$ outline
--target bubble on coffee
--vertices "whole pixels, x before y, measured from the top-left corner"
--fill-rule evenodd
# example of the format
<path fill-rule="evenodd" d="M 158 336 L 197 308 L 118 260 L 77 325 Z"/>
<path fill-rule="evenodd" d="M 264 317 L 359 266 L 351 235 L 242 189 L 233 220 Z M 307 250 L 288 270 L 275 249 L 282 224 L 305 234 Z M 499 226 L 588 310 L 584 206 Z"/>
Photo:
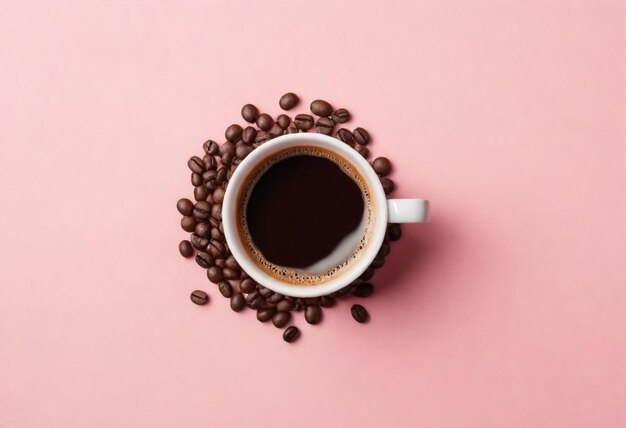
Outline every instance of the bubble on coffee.
<path fill-rule="evenodd" d="M 361 259 L 367 248 L 367 243 L 371 237 L 373 225 L 375 221 L 375 212 L 372 195 L 363 177 L 356 171 L 354 166 L 336 154 L 319 148 L 305 146 L 287 149 L 271 156 L 257 167 L 248 177 L 239 197 L 238 209 L 240 232 L 244 246 L 250 258 L 262 270 L 281 281 L 297 286 L 317 285 L 342 276 L 348 272 Z M 248 220 L 248 204 L 257 184 L 270 169 L 280 162 L 298 156 L 306 156 L 325 159 L 331 162 L 357 186 L 362 200 L 362 207 L 357 226 L 343 237 L 334 247 L 330 253 L 308 265 L 295 267 L 277 264 L 269 260 L 255 243 L 254 237 L 250 230 Z M 335 210 L 341 210 L 342 206 L 338 206 Z"/>

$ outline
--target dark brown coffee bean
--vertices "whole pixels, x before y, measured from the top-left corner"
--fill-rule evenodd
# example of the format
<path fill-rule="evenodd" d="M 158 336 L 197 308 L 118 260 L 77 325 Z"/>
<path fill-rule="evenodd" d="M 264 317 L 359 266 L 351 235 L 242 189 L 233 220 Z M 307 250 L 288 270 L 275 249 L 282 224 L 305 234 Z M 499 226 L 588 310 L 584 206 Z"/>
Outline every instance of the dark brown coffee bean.
<path fill-rule="evenodd" d="M 214 156 L 218 154 L 219 152 L 219 146 L 215 141 L 211 140 L 207 140 L 203 145 L 203 148 L 206 154 Z"/>
<path fill-rule="evenodd" d="M 208 252 L 215 258 L 225 258 L 225 247 L 223 243 L 217 240 L 211 240 L 209 243 Z"/>
<path fill-rule="evenodd" d="M 219 204 L 214 204 L 211 209 L 211 217 L 217 219 L 217 220 L 221 220 L 221 218 L 222 206 Z"/>
<path fill-rule="evenodd" d="M 201 221 L 207 220 L 210 216 L 211 212 L 211 206 L 208 202 L 204 201 L 199 201 L 195 203 L 195 207 L 193 211 L 193 215 L 196 220 Z"/>
<path fill-rule="evenodd" d="M 337 138 L 343 142 L 349 145 L 353 145 L 353 140 L 354 138 L 352 132 L 345 128 L 340 128 L 337 132 Z"/>
<path fill-rule="evenodd" d="M 207 276 L 209 280 L 210 281 L 215 284 L 217 284 L 223 279 L 222 270 L 217 266 L 210 266 L 207 270 Z"/>
<path fill-rule="evenodd" d="M 374 288 L 372 284 L 367 282 L 360 284 L 352 291 L 353 296 L 354 295 L 363 298 L 371 296 L 373 292 Z"/>
<path fill-rule="evenodd" d="M 231 165 L 235 158 L 236 148 L 235 144 L 227 141 L 227 142 L 223 143 L 220 149 L 220 157 L 222 165 Z"/>
<path fill-rule="evenodd" d="M 385 176 L 389 174 L 391 170 L 391 163 L 388 158 L 382 157 L 378 157 L 372 162 L 372 166 L 375 172 L 380 176 Z"/>
<path fill-rule="evenodd" d="M 289 326 L 283 333 L 283 340 L 286 342 L 290 343 L 294 342 L 298 339 L 300 335 L 300 331 L 297 327 L 293 326 Z"/>
<path fill-rule="evenodd" d="M 269 114 L 263 113 L 257 117 L 256 124 L 259 128 L 265 131 L 268 131 L 274 124 L 274 120 Z"/>
<path fill-rule="evenodd" d="M 273 291 L 270 289 L 259 285 L 258 287 L 257 287 L 261 295 L 262 296 L 267 299 L 268 298 L 273 294 Z"/>
<path fill-rule="evenodd" d="M 312 128 L 314 124 L 314 120 L 312 116 L 307 114 L 299 114 L 295 116 L 294 123 L 296 127 L 300 130 L 305 131 L 307 131 Z"/>
<path fill-rule="evenodd" d="M 386 177 L 381 177 L 380 181 L 382 186 L 385 193 L 385 194 L 389 194 L 395 189 L 395 185 L 393 181 L 390 179 Z"/>
<path fill-rule="evenodd" d="M 236 147 L 235 157 L 238 159 L 244 160 L 254 149 L 253 147 L 244 143 L 238 143 Z"/>
<path fill-rule="evenodd" d="M 209 236 L 211 229 L 211 228 L 210 224 L 203 222 L 196 224 L 196 226 L 194 230 L 194 233 L 199 236 L 205 238 Z"/>
<path fill-rule="evenodd" d="M 241 278 L 244 279 L 249 279 L 250 277 L 246 272 L 242 270 L 241 273 Z"/>
<path fill-rule="evenodd" d="M 228 169 L 226 166 L 221 166 L 217 171 L 215 176 L 214 181 L 216 185 L 220 185 L 224 183 L 226 180 Z"/>
<path fill-rule="evenodd" d="M 268 308 L 264 309 L 261 309 L 257 311 L 257 319 L 262 322 L 266 322 L 270 320 L 276 313 L 276 309 L 274 308 Z"/>
<path fill-rule="evenodd" d="M 196 254 L 196 256 L 195 261 L 196 259 L 197 264 L 203 268 L 207 269 L 213 265 L 214 264 L 214 260 L 212 256 L 208 253 L 203 251 Z"/>
<path fill-rule="evenodd" d="M 300 312 L 298 311 L 302 311 L 304 309 L 305 305 L 301 303 L 296 303 L 294 307 L 294 310 Z"/>
<path fill-rule="evenodd" d="M 297 105 L 299 101 L 299 97 L 295 94 L 291 92 L 285 94 L 280 98 L 279 103 L 280 107 L 284 110 L 289 110 L 296 106 Z"/>
<path fill-rule="evenodd" d="M 184 216 L 181 220 L 181 226 L 184 231 L 189 232 L 193 232 L 195 228 L 197 222 L 195 218 L 191 216 Z"/>
<path fill-rule="evenodd" d="M 295 125 L 291 125 L 287 128 L 286 132 L 287 134 L 291 134 L 298 133 L 299 132 Z"/>
<path fill-rule="evenodd" d="M 246 296 L 245 301 L 247 306 L 252 309 L 259 309 L 263 307 L 265 303 L 265 299 L 262 297 L 258 291 L 254 291 Z"/>
<path fill-rule="evenodd" d="M 369 281 L 374 276 L 375 272 L 375 270 L 369 267 L 358 277 L 364 281 Z"/>
<path fill-rule="evenodd" d="M 213 182 L 217 174 L 216 170 L 215 169 L 211 169 L 209 170 L 204 172 L 202 176 L 202 182 L 206 184 L 207 185 L 212 182 Z"/>
<path fill-rule="evenodd" d="M 193 186 L 198 186 L 203 184 L 203 178 L 202 174 L 194 173 L 192 173 L 191 176 L 191 182 Z"/>
<path fill-rule="evenodd" d="M 190 294 L 191 301 L 197 305 L 205 305 L 208 301 L 209 299 L 207 293 L 201 290 L 195 290 Z"/>
<path fill-rule="evenodd" d="M 259 145 L 264 143 L 271 139 L 270 135 L 265 131 L 261 130 L 262 131 L 257 132 L 255 139 L 255 144 L 257 144 Z"/>
<path fill-rule="evenodd" d="M 347 122 L 350 118 L 350 113 L 347 109 L 343 108 L 340 108 L 333 113 L 331 117 L 334 123 L 343 123 Z"/>
<path fill-rule="evenodd" d="M 225 259 L 223 258 L 219 258 L 215 259 L 215 265 L 220 268 L 224 268 L 225 266 Z"/>
<path fill-rule="evenodd" d="M 194 252 L 194 250 L 189 240 L 182 240 L 179 244 L 179 251 L 182 256 L 186 258 L 189 258 L 193 256 Z"/>
<path fill-rule="evenodd" d="M 194 156 L 190 158 L 188 162 L 188 166 L 192 172 L 196 173 L 201 174 L 204 172 L 204 164 L 203 160 L 199 157 L 198 156 Z"/>
<path fill-rule="evenodd" d="M 400 239 L 402 235 L 402 230 L 400 224 L 390 224 L 388 228 L 388 236 L 390 241 L 396 241 Z"/>
<path fill-rule="evenodd" d="M 240 287 L 241 291 L 245 293 L 251 293 L 255 291 L 257 285 L 255 281 L 249 278 L 248 278 L 241 280 Z"/>
<path fill-rule="evenodd" d="M 354 148 L 361 156 L 367 159 L 369 157 L 370 153 L 368 148 L 364 146 L 356 144 Z"/>
<path fill-rule="evenodd" d="M 336 302 L 334 298 L 329 296 L 322 296 L 321 299 L 321 306 L 325 308 L 333 307 L 334 306 Z"/>
<path fill-rule="evenodd" d="M 310 108 L 311 112 L 316 115 L 322 117 L 327 117 L 331 115 L 333 111 L 332 107 L 327 101 L 321 100 L 315 100 L 311 103 Z"/>
<path fill-rule="evenodd" d="M 228 281 L 224 280 L 223 280 L 219 282 L 218 287 L 219 290 L 222 295 L 227 298 L 231 297 L 233 292 L 233 289 L 231 285 Z"/>
<path fill-rule="evenodd" d="M 354 130 L 353 134 L 356 142 L 361 145 L 367 145 L 370 141 L 370 137 L 368 132 L 364 129 L 360 127 L 359 127 Z"/>
<path fill-rule="evenodd" d="M 241 269 L 239 264 L 238 263 L 232 255 L 230 255 L 226 260 L 226 266 L 231 269 L 235 270 L 239 270 Z"/>
<path fill-rule="evenodd" d="M 284 298 L 284 296 L 282 294 L 278 293 L 274 293 L 269 297 L 268 301 L 271 303 L 275 304 L 283 300 Z"/>
<path fill-rule="evenodd" d="M 284 299 L 279 302 L 278 302 L 276 308 L 277 306 L 278 311 L 287 312 L 293 310 L 295 306 L 295 302 L 292 300 L 288 299 Z"/>
<path fill-rule="evenodd" d="M 303 300 L 305 305 L 319 305 L 321 302 L 321 297 L 310 297 L 308 298 L 304 298 Z"/>
<path fill-rule="evenodd" d="M 224 278 L 228 280 L 239 279 L 240 275 L 238 271 L 225 267 L 223 270 L 223 274 Z"/>
<path fill-rule="evenodd" d="M 257 107 L 252 104 L 247 104 L 242 107 L 241 114 L 244 120 L 250 123 L 254 123 L 256 120 L 258 115 L 258 111 Z"/>
<path fill-rule="evenodd" d="M 208 193 L 210 194 L 206 197 L 206 201 L 212 205 L 215 203 L 213 197 L 212 193 Z M 207 190 L 211 191 L 208 186 L 207 185 Z M 214 185 L 211 187 L 215 187 Z"/>
<path fill-rule="evenodd" d="M 215 157 L 216 156 L 206 155 L 203 158 L 204 165 L 206 170 L 215 170 L 217 167 L 217 161 Z M 203 176 L 204 178 L 204 173 Z"/>
<path fill-rule="evenodd" d="M 379 250 L 377 257 L 386 257 L 390 252 L 390 246 L 387 242 L 383 242 L 380 249 Z"/>
<path fill-rule="evenodd" d="M 193 247 L 199 250 L 206 250 L 207 246 L 208 246 L 209 240 L 207 239 L 194 234 L 192 234 L 191 238 L 191 242 L 193 246 Z"/>
<path fill-rule="evenodd" d="M 245 301 L 244 297 L 242 293 L 236 293 L 234 294 L 233 294 L 230 300 L 230 306 L 233 311 L 238 312 L 239 312 L 245 308 Z"/>
<path fill-rule="evenodd" d="M 322 117 L 317 120 L 316 124 L 316 128 L 317 132 L 326 135 L 331 135 L 333 131 L 334 125 L 334 124 L 331 119 L 330 119 L 326 117 Z"/>
<path fill-rule="evenodd" d="M 225 192 L 224 188 L 220 187 L 217 187 L 213 192 L 213 199 L 216 204 L 220 204 L 222 203 L 224 198 Z"/>
<path fill-rule="evenodd" d="M 194 199 L 197 201 L 207 200 L 206 199 L 209 194 L 209 191 L 207 187 L 203 185 L 201 185 L 194 188 Z"/>
<path fill-rule="evenodd" d="M 177 201 L 177 210 L 184 216 L 188 216 L 192 215 L 194 206 L 193 202 L 188 199 L 184 198 L 182 198 Z"/>
<path fill-rule="evenodd" d="M 284 327 L 290 320 L 291 318 L 291 313 L 289 312 L 277 312 L 272 318 L 272 322 L 275 327 L 280 328 Z"/>
<path fill-rule="evenodd" d="M 257 132 L 256 128 L 252 127 L 253 126 L 249 126 L 244 129 L 242 136 L 242 139 L 244 143 L 249 145 L 253 143 L 255 139 Z"/>
<path fill-rule="evenodd" d="M 278 124 L 274 124 L 270 130 L 269 129 L 268 133 L 271 138 L 275 138 L 281 135 L 283 135 L 284 131 Z"/>
<path fill-rule="evenodd" d="M 225 240 L 223 235 L 219 230 L 218 228 L 212 228 L 211 231 L 210 235 L 211 239 L 221 241 Z"/>
<path fill-rule="evenodd" d="M 282 114 L 278 116 L 276 121 L 279 126 L 284 130 L 286 130 L 289 126 L 291 122 L 291 118 L 287 115 L 286 114 Z"/>
<path fill-rule="evenodd" d="M 237 124 L 232 124 L 226 129 L 225 133 L 225 137 L 228 141 L 233 142 L 234 142 L 238 141 L 241 137 L 243 130 L 241 126 Z"/>
<path fill-rule="evenodd" d="M 351 306 L 351 312 L 352 316 L 357 322 L 361 323 L 365 323 L 369 319 L 369 315 L 367 311 L 363 306 L 356 304 Z"/>
<path fill-rule="evenodd" d="M 305 320 L 310 324 L 317 324 L 320 322 L 322 314 L 322 310 L 321 310 L 320 306 L 307 306 L 305 310 Z"/>
<path fill-rule="evenodd" d="M 374 260 L 370 263 L 370 267 L 374 269 L 378 269 L 384 266 L 385 260 L 385 258 L 381 256 L 378 256 L 374 258 Z"/>

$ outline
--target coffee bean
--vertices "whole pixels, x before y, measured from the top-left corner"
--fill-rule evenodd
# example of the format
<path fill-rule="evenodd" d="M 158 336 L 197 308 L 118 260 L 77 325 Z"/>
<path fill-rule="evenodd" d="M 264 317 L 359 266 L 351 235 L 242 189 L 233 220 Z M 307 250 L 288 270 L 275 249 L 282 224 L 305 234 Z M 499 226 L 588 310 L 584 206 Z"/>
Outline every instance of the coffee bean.
<path fill-rule="evenodd" d="M 291 118 L 287 115 L 286 114 L 282 114 L 277 117 L 276 122 L 283 130 L 287 129 L 291 122 Z"/>
<path fill-rule="evenodd" d="M 233 142 L 235 142 L 240 139 L 242 134 L 243 130 L 241 126 L 237 124 L 232 124 L 226 129 L 225 133 L 225 137 L 228 141 Z"/>
<path fill-rule="evenodd" d="M 345 128 L 340 128 L 337 132 L 337 138 L 343 142 L 349 145 L 353 145 L 353 140 L 354 138 L 352 132 Z"/>
<path fill-rule="evenodd" d="M 388 236 L 390 241 L 396 241 L 400 239 L 402 235 L 402 230 L 400 224 L 390 224 L 388 228 Z"/>
<path fill-rule="evenodd" d="M 228 281 L 224 280 L 223 280 L 219 282 L 218 287 L 219 290 L 222 295 L 227 298 L 231 297 L 233 292 L 233 289 L 231 285 Z"/>
<path fill-rule="evenodd" d="M 232 164 L 233 160 L 234 160 L 236 151 L 236 147 L 234 143 L 228 141 L 223 143 L 220 149 L 220 157 L 222 165 L 228 165 Z"/>
<path fill-rule="evenodd" d="M 211 228 L 210 224 L 203 222 L 199 223 L 197 223 L 194 232 L 197 235 L 205 238 L 209 236 L 211 229 Z"/>
<path fill-rule="evenodd" d="M 211 217 L 212 217 L 218 220 L 221 220 L 222 206 L 219 204 L 214 204 L 211 209 Z"/>
<path fill-rule="evenodd" d="M 360 284 L 352 291 L 353 296 L 354 295 L 363 298 L 371 296 L 373 292 L 374 288 L 372 284 L 367 282 Z"/>
<path fill-rule="evenodd" d="M 207 200 L 206 199 L 209 194 L 209 191 L 207 187 L 203 185 L 199 185 L 201 186 L 196 186 L 194 189 L 194 199 L 197 201 Z"/>
<path fill-rule="evenodd" d="M 300 335 L 300 331 L 297 327 L 293 326 L 290 326 L 284 331 L 283 336 L 283 340 L 289 343 L 295 342 L 299 337 Z"/>
<path fill-rule="evenodd" d="M 257 319 L 262 322 L 265 322 L 270 320 L 276 313 L 276 309 L 274 308 L 268 308 L 264 309 L 261 309 L 257 311 Z"/>
<path fill-rule="evenodd" d="M 368 148 L 364 146 L 357 144 L 354 148 L 362 157 L 367 158 L 369 157 L 370 153 Z"/>
<path fill-rule="evenodd" d="M 246 272 L 242 270 L 241 277 L 243 279 L 249 279 L 250 277 Z"/>
<path fill-rule="evenodd" d="M 199 250 L 206 250 L 207 246 L 208 246 L 209 240 L 207 239 L 194 234 L 192 234 L 191 238 L 191 242 L 194 248 L 198 249 Z"/>
<path fill-rule="evenodd" d="M 295 94 L 290 92 L 285 94 L 280 98 L 279 103 L 280 107 L 284 110 L 289 110 L 296 106 L 299 101 L 299 97 Z"/>
<path fill-rule="evenodd" d="M 216 156 L 206 155 L 203 158 L 204 165 L 206 170 L 215 170 L 217 167 L 217 161 L 215 157 Z"/>
<path fill-rule="evenodd" d="M 295 305 L 295 301 L 288 299 L 284 299 L 279 302 L 278 302 L 276 307 L 279 311 L 284 312 L 288 312 L 294 309 Z"/>
<path fill-rule="evenodd" d="M 274 124 L 274 120 L 269 114 L 263 113 L 258 116 L 258 117 L 256 121 L 256 125 L 261 129 L 265 131 L 268 131 Z"/>
<path fill-rule="evenodd" d="M 360 276 L 359 278 L 363 280 L 363 281 L 367 281 L 374 277 L 375 271 L 374 269 L 368 267 Z"/>
<path fill-rule="evenodd" d="M 214 180 L 215 184 L 219 185 L 223 184 L 226 180 L 228 169 L 226 166 L 221 166 L 217 171 Z"/>
<path fill-rule="evenodd" d="M 284 298 L 284 296 L 282 294 L 278 293 L 274 293 L 269 297 L 268 301 L 271 303 L 275 304 L 283 300 Z"/>
<path fill-rule="evenodd" d="M 206 196 L 206 200 L 209 204 L 213 205 L 215 203 L 213 197 L 212 193 L 209 193 L 207 197 Z M 208 186 L 206 186 L 208 191 L 210 191 Z M 215 188 L 215 185 L 211 186 L 211 187 Z"/>
<path fill-rule="evenodd" d="M 231 269 L 236 270 L 240 270 L 240 267 L 238 263 L 232 255 L 230 255 L 226 260 L 226 266 Z"/>
<path fill-rule="evenodd" d="M 235 155 L 237 159 L 241 159 L 242 160 L 246 158 L 254 149 L 253 147 L 244 143 L 238 143 L 236 147 Z"/>
<path fill-rule="evenodd" d="M 379 250 L 377 257 L 385 257 L 389 254 L 390 250 L 390 246 L 387 242 L 383 242 L 380 249 Z"/>
<path fill-rule="evenodd" d="M 293 125 L 293 124 L 289 126 L 286 131 L 287 134 L 292 134 L 297 133 L 299 132 L 295 125 Z"/>
<path fill-rule="evenodd" d="M 194 250 L 189 240 L 182 240 L 179 244 L 179 251 L 182 256 L 186 258 L 189 258 L 193 256 L 194 252 Z"/>
<path fill-rule="evenodd" d="M 322 314 L 322 310 L 321 310 L 320 306 L 307 306 L 305 310 L 305 320 L 310 324 L 317 324 L 320 322 Z"/>
<path fill-rule="evenodd" d="M 313 117 L 311 115 L 307 114 L 299 114 L 295 116 L 294 123 L 296 127 L 300 130 L 305 131 L 307 131 L 313 127 L 314 123 Z"/>
<path fill-rule="evenodd" d="M 202 159 L 198 156 L 194 156 L 190 158 L 188 162 L 188 166 L 192 172 L 200 174 L 204 171 L 204 163 Z"/>
<path fill-rule="evenodd" d="M 194 206 L 193 202 L 186 198 L 182 198 L 177 201 L 177 209 L 181 214 L 185 216 L 189 216 L 192 215 Z"/>
<path fill-rule="evenodd" d="M 375 172 L 380 176 L 385 176 L 389 174 L 391 170 L 391 163 L 388 158 L 382 157 L 378 157 L 372 162 L 372 166 Z"/>
<path fill-rule="evenodd" d="M 249 278 L 245 278 L 247 279 L 242 280 L 240 284 L 240 288 L 242 292 L 247 293 L 251 293 L 255 291 L 257 286 L 256 282 Z"/>
<path fill-rule="evenodd" d="M 321 302 L 321 297 L 311 297 L 307 298 L 304 298 L 303 300 L 305 304 L 306 305 L 319 305 Z"/>
<path fill-rule="evenodd" d="M 197 305 L 205 305 L 208 301 L 209 299 L 207 293 L 201 290 L 195 290 L 190 294 L 191 301 Z"/>
<path fill-rule="evenodd" d="M 207 140 L 203 145 L 203 148 L 206 154 L 214 156 L 218 154 L 219 152 L 219 146 L 215 141 L 211 140 Z"/>
<path fill-rule="evenodd" d="M 208 252 L 215 258 L 224 258 L 225 254 L 225 247 L 223 243 L 217 240 L 211 240 L 209 243 Z"/>
<path fill-rule="evenodd" d="M 305 305 L 301 303 L 295 303 L 294 310 L 297 311 L 302 311 L 304 309 Z"/>
<path fill-rule="evenodd" d="M 273 138 L 275 138 L 281 135 L 283 135 L 284 131 L 276 122 L 268 132 L 270 137 Z"/>
<path fill-rule="evenodd" d="M 223 187 L 217 187 L 213 192 L 213 199 L 216 204 L 221 204 L 223 201 L 225 193 L 225 191 Z"/>
<path fill-rule="evenodd" d="M 242 139 L 244 143 L 249 145 L 253 143 L 255 139 L 257 132 L 256 128 L 252 127 L 253 126 L 249 126 L 244 129 L 242 136 Z"/>
<path fill-rule="evenodd" d="M 219 267 L 220 268 L 224 268 L 225 266 L 225 259 L 223 258 L 218 258 L 216 259 L 215 260 L 215 266 Z"/>
<path fill-rule="evenodd" d="M 270 289 L 259 285 L 258 287 L 257 287 L 261 295 L 262 296 L 267 299 L 268 298 L 273 294 L 273 291 Z"/>
<path fill-rule="evenodd" d="M 395 185 L 393 181 L 390 179 L 386 177 L 382 177 L 380 180 L 385 194 L 389 194 L 395 189 Z"/>
<path fill-rule="evenodd" d="M 370 267 L 374 269 L 378 269 L 382 267 L 383 266 L 385 262 L 385 258 L 380 256 L 378 256 L 374 258 L 374 260 L 370 263 Z"/>
<path fill-rule="evenodd" d="M 222 269 L 217 266 L 210 266 L 207 270 L 207 276 L 209 280 L 210 281 L 215 284 L 218 284 L 223 278 Z"/>
<path fill-rule="evenodd" d="M 199 201 L 195 203 L 195 207 L 193 211 L 193 215 L 195 219 L 199 221 L 203 221 L 208 219 L 211 213 L 211 206 L 208 202 L 204 201 Z"/>
<path fill-rule="evenodd" d="M 265 131 L 258 131 L 255 138 L 255 144 L 257 144 L 259 145 L 264 143 L 271 139 L 271 136 Z"/>
<path fill-rule="evenodd" d="M 244 297 L 242 293 L 236 293 L 234 294 L 233 294 L 230 300 L 230 306 L 233 311 L 238 312 L 239 312 L 245 308 L 245 301 Z"/>
<path fill-rule="evenodd" d="M 219 227 L 220 221 L 212 217 L 209 220 L 209 224 L 214 228 L 215 228 Z"/>
<path fill-rule="evenodd" d="M 255 291 L 247 295 L 245 299 L 246 305 L 252 309 L 258 309 L 262 308 L 265 303 L 265 301 L 258 291 Z"/>
<path fill-rule="evenodd" d="M 357 322 L 361 323 L 365 323 L 369 319 L 369 315 L 367 311 L 363 306 L 356 304 L 351 306 L 351 312 L 352 316 Z"/>
<path fill-rule="evenodd" d="M 291 318 L 291 313 L 289 312 L 277 312 L 272 318 L 272 322 L 275 327 L 280 328 L 284 327 L 290 320 Z"/>
<path fill-rule="evenodd" d="M 197 263 L 197 264 L 203 268 L 207 269 L 212 266 L 214 263 L 213 257 L 208 253 L 203 251 L 198 253 L 197 254 L 195 259 Z"/>
<path fill-rule="evenodd" d="M 223 270 L 223 275 L 225 279 L 231 280 L 235 279 L 239 279 L 240 275 L 238 271 L 225 267 Z"/>
<path fill-rule="evenodd" d="M 370 137 L 368 132 L 364 129 L 360 127 L 359 127 L 354 130 L 353 134 L 355 139 L 358 144 L 363 145 L 367 145 L 370 141 Z"/>
<path fill-rule="evenodd" d="M 214 168 L 209 170 L 205 171 L 202 176 L 202 182 L 206 185 L 208 185 L 214 181 L 217 174 L 217 172 Z"/>
<path fill-rule="evenodd" d="M 191 175 L 191 182 L 193 186 L 198 186 L 203 184 L 203 180 L 202 175 L 203 174 L 193 173 Z"/>
<path fill-rule="evenodd" d="M 332 114 L 333 110 L 332 106 L 326 101 L 322 100 L 315 100 L 311 103 L 310 108 L 311 112 L 317 116 L 326 117 L 330 116 Z"/>
<path fill-rule="evenodd" d="M 184 216 L 181 220 L 181 226 L 184 231 L 189 232 L 193 232 L 197 223 L 195 218 L 191 216 Z"/>
<path fill-rule="evenodd" d="M 331 135 L 333 131 L 334 125 L 334 124 L 331 119 L 330 119 L 326 117 L 322 117 L 317 120 L 316 124 L 316 128 L 317 132 L 326 135 Z"/>
<path fill-rule="evenodd" d="M 257 107 L 252 104 L 247 104 L 242 107 L 241 114 L 244 120 L 250 123 L 254 123 L 256 120 L 258 115 L 258 111 Z"/>
<path fill-rule="evenodd" d="M 325 308 L 328 308 L 334 306 L 336 302 L 334 298 L 329 296 L 322 296 L 321 299 L 321 306 Z"/>
<path fill-rule="evenodd" d="M 340 108 L 333 113 L 331 117 L 334 123 L 343 123 L 347 122 L 350 118 L 350 113 L 347 109 L 343 108 Z"/>

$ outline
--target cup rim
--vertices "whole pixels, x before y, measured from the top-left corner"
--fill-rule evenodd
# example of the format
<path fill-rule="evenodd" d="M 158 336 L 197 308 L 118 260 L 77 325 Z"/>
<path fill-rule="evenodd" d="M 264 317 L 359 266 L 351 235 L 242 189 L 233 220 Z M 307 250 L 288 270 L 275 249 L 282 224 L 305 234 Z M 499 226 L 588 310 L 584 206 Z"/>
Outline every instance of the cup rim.
<path fill-rule="evenodd" d="M 386 197 L 379 179 L 369 162 L 356 151 L 338 139 L 323 134 L 305 133 L 295 133 L 277 137 L 263 144 L 249 154 L 239 165 L 229 181 L 224 197 L 222 209 L 222 219 L 225 238 L 232 255 L 247 274 L 258 283 L 274 291 L 288 296 L 305 298 L 324 296 L 339 290 L 357 279 L 368 267 L 377 254 L 385 236 L 388 216 Z M 372 193 L 376 215 L 373 231 L 365 252 L 357 264 L 338 277 L 316 285 L 300 285 L 287 284 L 271 276 L 262 270 L 251 260 L 238 237 L 236 221 L 236 203 L 240 188 L 251 169 L 272 154 L 299 144 L 331 150 L 352 164 L 363 177 Z"/>

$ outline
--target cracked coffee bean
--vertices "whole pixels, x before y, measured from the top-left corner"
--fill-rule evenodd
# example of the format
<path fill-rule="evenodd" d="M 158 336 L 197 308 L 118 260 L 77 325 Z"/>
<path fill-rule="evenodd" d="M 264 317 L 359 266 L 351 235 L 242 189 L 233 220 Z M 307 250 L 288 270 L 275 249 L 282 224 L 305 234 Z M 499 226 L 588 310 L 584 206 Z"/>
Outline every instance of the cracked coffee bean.
<path fill-rule="evenodd" d="M 357 322 L 361 323 L 365 323 L 369 318 L 369 315 L 367 311 L 363 306 L 356 304 L 351 306 L 351 312 L 352 316 Z"/>
<path fill-rule="evenodd" d="M 372 284 L 368 282 L 357 285 L 356 287 L 352 292 L 353 295 L 364 298 L 372 295 L 374 288 Z"/>
<path fill-rule="evenodd" d="M 356 142 L 361 145 L 365 145 L 369 144 L 370 141 L 370 137 L 368 132 L 364 129 L 360 127 L 359 127 L 354 130 L 353 134 Z"/>
<path fill-rule="evenodd" d="M 307 131 L 311 129 L 312 128 L 314 124 L 314 120 L 312 116 L 308 114 L 299 114 L 295 116 L 294 123 L 297 128 L 302 131 Z"/>
<path fill-rule="evenodd" d="M 343 108 L 341 108 L 337 110 L 332 114 L 331 118 L 334 123 L 343 123 L 347 122 L 350 118 L 350 113 L 347 109 Z"/>
<path fill-rule="evenodd" d="M 326 117 L 322 117 L 317 120 L 316 124 L 316 128 L 317 132 L 326 135 L 331 135 L 333 131 L 334 125 L 334 124 L 331 119 L 330 119 Z"/>
<path fill-rule="evenodd" d="M 197 305 L 205 305 L 208 301 L 209 299 L 207 293 L 201 290 L 195 290 L 190 294 L 191 301 Z"/>
<path fill-rule="evenodd" d="M 300 334 L 300 330 L 296 327 L 294 326 L 290 326 L 284 331 L 283 336 L 284 341 L 290 343 L 295 342 L 298 338 Z"/>

